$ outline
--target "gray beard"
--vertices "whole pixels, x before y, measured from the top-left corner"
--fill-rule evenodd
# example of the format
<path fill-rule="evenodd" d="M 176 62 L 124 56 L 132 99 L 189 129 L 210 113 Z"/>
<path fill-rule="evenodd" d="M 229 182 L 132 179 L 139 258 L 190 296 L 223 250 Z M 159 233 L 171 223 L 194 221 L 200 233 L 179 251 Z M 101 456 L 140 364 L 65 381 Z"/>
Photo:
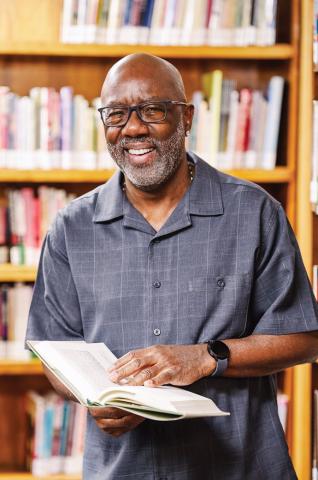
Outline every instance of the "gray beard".
<path fill-rule="evenodd" d="M 114 145 L 106 141 L 108 150 L 111 156 L 120 169 L 133 185 L 142 190 L 147 191 L 155 190 L 159 186 L 163 184 L 174 174 L 181 162 L 184 150 L 185 129 L 182 121 L 180 121 L 174 133 L 166 140 L 158 140 L 147 137 L 139 137 L 138 141 L 146 141 L 156 147 L 156 155 L 154 160 L 150 165 L 138 167 L 130 164 L 124 154 L 123 149 L 128 147 L 130 143 L 134 142 L 137 139 L 128 140 L 124 137 L 118 144 Z"/>

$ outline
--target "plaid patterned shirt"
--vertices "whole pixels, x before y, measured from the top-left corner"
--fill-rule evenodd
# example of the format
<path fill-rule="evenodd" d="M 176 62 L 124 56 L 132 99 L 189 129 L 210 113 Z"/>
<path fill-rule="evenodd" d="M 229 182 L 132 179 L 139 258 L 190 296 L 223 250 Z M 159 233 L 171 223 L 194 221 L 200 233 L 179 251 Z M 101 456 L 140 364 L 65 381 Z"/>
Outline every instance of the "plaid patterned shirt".
<path fill-rule="evenodd" d="M 239 338 L 255 334 L 283 334 L 318 330 L 318 311 L 296 242 L 281 205 L 257 185 L 218 172 L 192 153 L 188 158 L 196 164 L 196 175 L 190 187 L 162 228 L 157 232 L 128 201 L 121 188 L 121 172 L 116 173 L 106 184 L 75 200 L 59 214 L 44 243 L 30 314 L 27 335 L 27 339 L 76 340 L 84 339 L 88 342 L 104 342 L 118 357 L 130 350 L 157 344 L 195 344 L 211 339 Z M 219 407 L 231 413 L 229 417 L 192 419 L 165 423 L 145 420 L 138 428 L 118 438 L 114 438 L 102 432 L 89 415 L 85 451 L 83 479 L 90 480 L 284 480 L 296 478 L 288 453 L 284 435 L 277 413 L 275 376 L 254 378 L 205 378 L 188 387 L 193 391 L 213 399 Z"/>

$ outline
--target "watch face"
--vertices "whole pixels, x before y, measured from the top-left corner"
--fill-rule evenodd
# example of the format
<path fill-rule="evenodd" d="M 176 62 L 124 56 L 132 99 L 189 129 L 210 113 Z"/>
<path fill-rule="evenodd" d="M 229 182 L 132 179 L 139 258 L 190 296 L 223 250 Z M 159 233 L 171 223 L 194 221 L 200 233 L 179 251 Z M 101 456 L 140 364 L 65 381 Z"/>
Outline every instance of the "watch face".
<path fill-rule="evenodd" d="M 213 352 L 217 357 L 217 358 L 221 360 L 229 358 L 230 352 L 230 351 L 227 345 L 221 341 L 220 341 L 217 340 L 212 343 L 211 341 L 211 348 Z"/>

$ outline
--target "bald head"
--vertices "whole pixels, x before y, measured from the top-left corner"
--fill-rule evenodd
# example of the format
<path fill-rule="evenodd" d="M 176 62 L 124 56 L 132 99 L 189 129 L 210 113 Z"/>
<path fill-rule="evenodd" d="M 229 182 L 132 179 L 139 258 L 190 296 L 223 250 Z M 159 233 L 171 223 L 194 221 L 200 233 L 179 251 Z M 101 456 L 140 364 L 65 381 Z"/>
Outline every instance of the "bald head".
<path fill-rule="evenodd" d="M 119 86 L 121 82 L 126 82 L 130 80 L 151 82 L 154 89 L 161 93 L 161 97 L 172 98 L 179 101 L 186 101 L 185 89 L 182 78 L 178 70 L 169 62 L 161 58 L 147 54 L 141 53 L 139 54 L 131 54 L 121 59 L 112 66 L 105 79 L 102 89 L 101 95 L 104 105 L 107 100 L 114 87 Z"/>

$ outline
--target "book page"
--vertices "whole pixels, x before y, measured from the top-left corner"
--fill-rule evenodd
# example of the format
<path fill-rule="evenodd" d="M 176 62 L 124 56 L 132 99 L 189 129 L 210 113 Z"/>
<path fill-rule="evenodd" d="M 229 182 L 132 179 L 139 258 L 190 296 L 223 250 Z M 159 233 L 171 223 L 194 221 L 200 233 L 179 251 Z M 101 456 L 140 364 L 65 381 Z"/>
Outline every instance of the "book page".
<path fill-rule="evenodd" d="M 110 387 L 117 386 L 108 378 L 107 371 L 114 362 L 116 358 L 104 344 L 89 344 L 79 341 L 69 342 L 40 341 L 42 342 L 29 342 L 30 345 L 47 365 L 58 377 L 75 395 L 81 402 L 86 404 L 88 398 L 93 402 L 98 396 L 100 392 Z"/>
<path fill-rule="evenodd" d="M 189 417 L 204 416 L 210 416 L 227 415 L 227 413 L 220 410 L 211 399 L 203 397 L 192 392 L 180 388 L 169 386 L 156 387 L 156 388 L 140 386 L 139 387 L 131 386 L 123 386 L 117 390 L 114 388 L 103 392 L 99 399 L 101 403 L 105 402 L 112 403 L 120 403 L 128 400 L 138 405 L 143 405 L 155 410 L 172 414 Z"/>

